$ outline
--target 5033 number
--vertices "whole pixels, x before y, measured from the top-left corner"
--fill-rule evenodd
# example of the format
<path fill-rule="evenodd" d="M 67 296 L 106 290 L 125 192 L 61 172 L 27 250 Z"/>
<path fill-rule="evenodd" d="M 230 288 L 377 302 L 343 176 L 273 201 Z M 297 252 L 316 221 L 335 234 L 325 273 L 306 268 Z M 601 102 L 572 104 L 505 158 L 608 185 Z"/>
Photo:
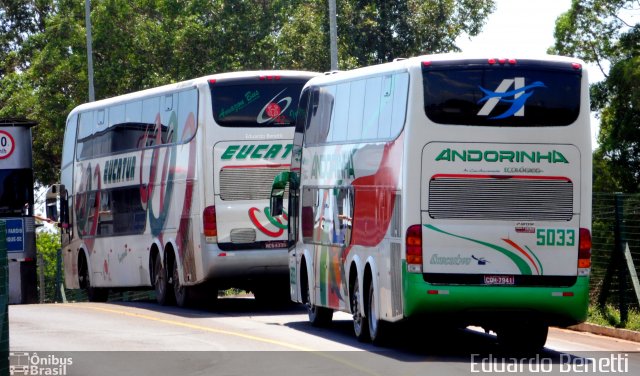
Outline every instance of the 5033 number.
<path fill-rule="evenodd" d="M 537 240 L 536 245 L 541 246 L 574 246 L 576 243 L 575 229 L 558 229 L 548 228 L 550 229 L 539 228 L 536 232 L 536 238 Z"/>

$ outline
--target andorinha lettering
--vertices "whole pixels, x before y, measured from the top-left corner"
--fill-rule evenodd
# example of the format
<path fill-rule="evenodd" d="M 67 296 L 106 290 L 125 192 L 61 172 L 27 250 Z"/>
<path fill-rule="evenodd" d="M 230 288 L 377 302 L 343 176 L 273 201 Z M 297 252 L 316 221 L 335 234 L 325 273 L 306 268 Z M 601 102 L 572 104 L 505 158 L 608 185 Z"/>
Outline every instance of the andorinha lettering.
<path fill-rule="evenodd" d="M 220 158 L 223 160 L 237 159 L 241 160 L 249 158 L 250 159 L 277 159 L 275 158 L 285 159 L 289 156 L 293 146 L 292 144 L 285 145 L 279 144 L 260 144 L 256 145 L 229 145 Z"/>
<path fill-rule="evenodd" d="M 562 153 L 554 150 L 548 152 L 532 151 L 490 150 L 483 151 L 481 150 L 459 150 L 448 148 L 441 151 L 439 155 L 435 158 L 435 161 L 447 161 L 451 162 L 455 161 L 476 162 L 497 162 L 524 163 L 528 162 L 533 163 L 569 163 Z"/>
<path fill-rule="evenodd" d="M 313 157 L 311 171 L 311 178 L 316 179 L 320 178 L 323 179 L 333 178 L 338 179 L 351 179 L 355 178 L 355 175 L 352 158 L 353 152 L 338 154 L 328 154 L 314 155 Z"/>
<path fill-rule="evenodd" d="M 130 157 L 120 158 L 109 160 L 105 163 L 103 175 L 103 180 L 105 184 L 112 184 L 121 182 L 134 180 L 135 175 L 136 157 L 131 155 Z"/>

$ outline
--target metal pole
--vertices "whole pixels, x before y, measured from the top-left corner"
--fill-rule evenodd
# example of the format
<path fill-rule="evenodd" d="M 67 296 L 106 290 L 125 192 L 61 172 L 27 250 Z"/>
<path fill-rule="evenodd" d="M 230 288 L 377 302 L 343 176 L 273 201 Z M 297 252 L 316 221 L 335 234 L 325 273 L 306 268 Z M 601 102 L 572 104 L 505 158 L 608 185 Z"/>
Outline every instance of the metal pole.
<path fill-rule="evenodd" d="M 89 101 L 91 102 L 95 101 L 94 84 L 94 78 L 92 52 L 92 41 L 90 13 L 90 0 L 85 0 L 85 16 L 86 28 L 87 48 L 88 70 L 89 96 Z"/>
<path fill-rule="evenodd" d="M 46 297 L 46 291 L 45 270 L 45 266 L 43 254 L 39 252 L 37 254 L 37 258 L 39 286 L 40 287 L 39 292 L 39 302 L 44 304 Z"/>
<path fill-rule="evenodd" d="M 330 43 L 331 65 L 331 71 L 338 70 L 337 42 L 337 32 L 336 9 L 336 0 L 329 0 L 329 6 L 330 28 Z"/>

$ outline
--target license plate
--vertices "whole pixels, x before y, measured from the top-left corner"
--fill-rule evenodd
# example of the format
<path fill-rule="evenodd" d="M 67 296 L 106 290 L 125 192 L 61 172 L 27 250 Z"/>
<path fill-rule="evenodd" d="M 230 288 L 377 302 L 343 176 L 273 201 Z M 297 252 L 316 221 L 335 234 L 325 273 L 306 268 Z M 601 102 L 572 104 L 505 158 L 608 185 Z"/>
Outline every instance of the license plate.
<path fill-rule="evenodd" d="M 265 248 L 268 249 L 283 248 L 287 248 L 288 244 L 287 241 L 270 241 L 265 243 Z"/>
<path fill-rule="evenodd" d="M 487 285 L 514 285 L 515 283 L 515 279 L 513 275 L 485 275 L 484 278 L 484 284 Z"/>

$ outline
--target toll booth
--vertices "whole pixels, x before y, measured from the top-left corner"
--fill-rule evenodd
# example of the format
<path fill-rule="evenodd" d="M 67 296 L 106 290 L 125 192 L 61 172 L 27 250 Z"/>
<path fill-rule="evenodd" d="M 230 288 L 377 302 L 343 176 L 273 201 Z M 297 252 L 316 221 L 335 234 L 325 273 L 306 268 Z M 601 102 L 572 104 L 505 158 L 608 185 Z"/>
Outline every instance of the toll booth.
<path fill-rule="evenodd" d="M 9 280 L 9 304 L 25 304 L 38 302 L 37 287 L 36 252 L 35 231 L 32 146 L 32 136 L 31 129 L 37 123 L 23 119 L 0 119 L 0 220 L 4 222 L 6 236 L 5 243 L 7 255 Z"/>

